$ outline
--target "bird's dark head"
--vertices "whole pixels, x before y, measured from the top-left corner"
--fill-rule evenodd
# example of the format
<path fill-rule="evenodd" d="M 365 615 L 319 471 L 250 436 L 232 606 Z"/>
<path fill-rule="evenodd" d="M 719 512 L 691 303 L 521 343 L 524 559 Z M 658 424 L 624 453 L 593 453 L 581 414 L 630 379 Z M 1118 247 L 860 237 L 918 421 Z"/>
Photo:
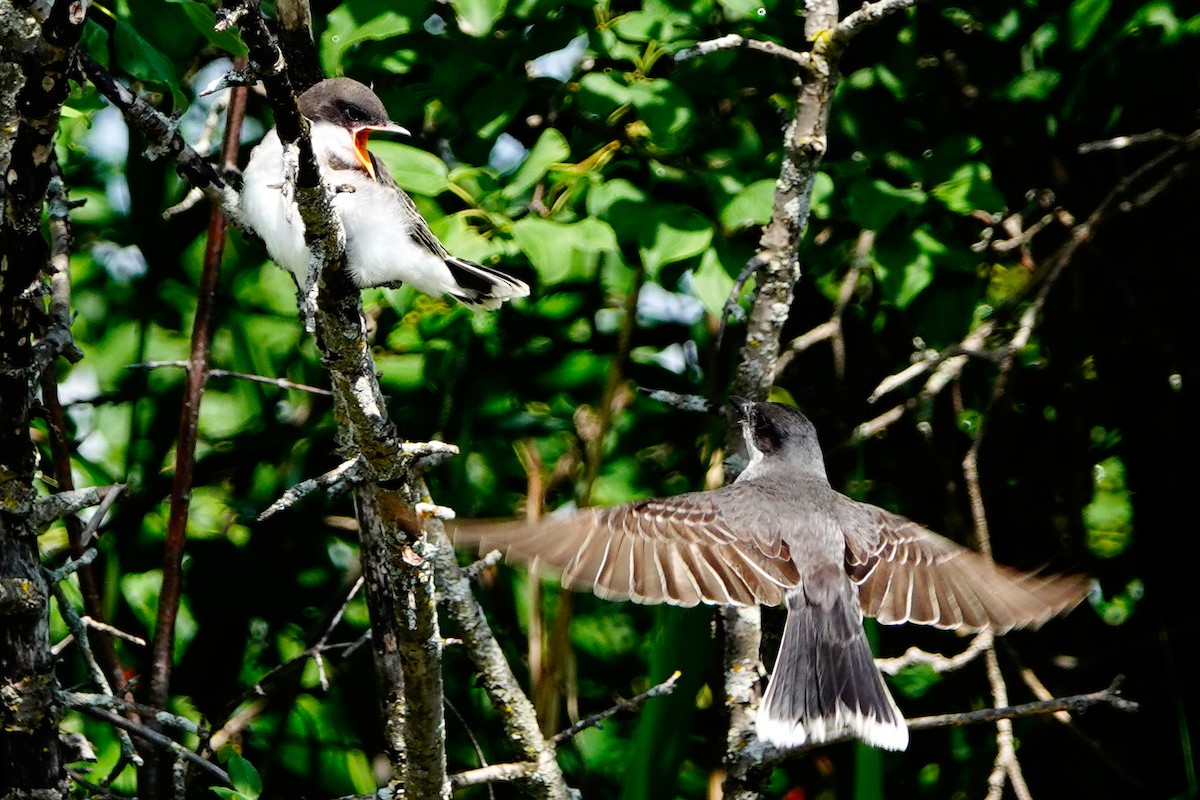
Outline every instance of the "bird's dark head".
<path fill-rule="evenodd" d="M 369 87 L 351 78 L 339 77 L 324 80 L 312 86 L 298 97 L 298 106 L 303 115 L 313 121 L 330 122 L 349 129 L 367 128 L 381 128 L 393 125 L 381 100 Z"/>
<path fill-rule="evenodd" d="M 368 135 L 373 131 L 397 133 L 408 135 L 408 130 L 390 120 L 387 110 L 378 96 L 367 86 L 350 78 L 338 77 L 321 81 L 308 89 L 297 98 L 300 112 L 314 123 L 329 123 L 347 131 L 353 139 L 354 154 L 367 172 L 374 178 L 375 170 L 367 149 Z"/>
<path fill-rule="evenodd" d="M 814 426 L 801 412 L 789 406 L 772 402 L 754 402 L 737 396 L 729 398 L 740 418 L 746 444 L 750 457 L 750 469 L 764 462 L 777 464 L 781 462 L 790 468 L 825 476 L 824 460 Z"/>

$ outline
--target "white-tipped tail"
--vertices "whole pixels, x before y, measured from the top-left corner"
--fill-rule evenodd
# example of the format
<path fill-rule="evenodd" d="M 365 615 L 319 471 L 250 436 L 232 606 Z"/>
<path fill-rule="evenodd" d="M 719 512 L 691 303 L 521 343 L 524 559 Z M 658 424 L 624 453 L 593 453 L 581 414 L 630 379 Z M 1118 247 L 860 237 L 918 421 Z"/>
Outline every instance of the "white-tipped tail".
<path fill-rule="evenodd" d="M 873 661 L 852 587 L 847 585 L 828 608 L 808 603 L 802 588 L 787 595 L 788 615 L 778 658 L 756 718 L 758 737 L 782 749 L 827 741 L 850 735 L 879 748 L 904 751 L 908 743 L 908 728 Z"/>

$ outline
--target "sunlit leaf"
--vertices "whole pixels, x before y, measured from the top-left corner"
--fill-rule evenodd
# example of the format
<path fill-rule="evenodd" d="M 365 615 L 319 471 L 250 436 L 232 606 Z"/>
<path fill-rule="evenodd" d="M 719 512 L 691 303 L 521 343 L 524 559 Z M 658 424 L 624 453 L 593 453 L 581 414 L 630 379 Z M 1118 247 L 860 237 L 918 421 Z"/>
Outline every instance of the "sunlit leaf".
<path fill-rule="evenodd" d="M 1086 47 L 1096 33 L 1106 17 L 1112 5 L 1112 0 L 1074 0 L 1068 14 L 1071 49 L 1078 51 Z"/>
<path fill-rule="evenodd" d="M 380 141 L 371 143 L 370 149 L 387 167 L 398 185 L 406 191 L 434 197 L 446 190 L 449 184 L 449 169 L 441 158 L 418 148 L 400 142 Z"/>
<path fill-rule="evenodd" d="M 326 17 L 326 28 L 321 37 L 320 50 L 321 64 L 327 75 L 341 74 L 343 57 L 349 49 L 364 41 L 381 40 L 407 33 L 411 28 L 411 20 L 396 10 L 396 5 L 388 0 L 347 0 L 338 4 Z"/>
<path fill-rule="evenodd" d="M 676 205 L 656 207 L 646 215 L 638 236 L 639 251 L 648 274 L 654 276 L 662 266 L 702 254 L 712 241 L 713 229 L 711 221 L 689 207 Z"/>
<path fill-rule="evenodd" d="M 482 37 L 490 33 L 496 22 L 503 16 L 507 4 L 507 0 L 451 0 L 451 4 L 459 18 L 459 27 L 463 32 L 475 37 Z"/>

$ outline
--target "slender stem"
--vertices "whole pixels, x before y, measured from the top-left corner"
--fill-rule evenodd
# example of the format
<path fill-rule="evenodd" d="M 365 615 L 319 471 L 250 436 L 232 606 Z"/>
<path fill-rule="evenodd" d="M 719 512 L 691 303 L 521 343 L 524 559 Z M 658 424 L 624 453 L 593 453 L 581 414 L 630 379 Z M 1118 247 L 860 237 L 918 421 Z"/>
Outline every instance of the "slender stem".
<path fill-rule="evenodd" d="M 211 210 L 203 267 L 201 275 L 191 339 L 190 362 L 180 416 L 176 445 L 176 458 L 163 560 L 163 581 L 159 597 L 154 639 L 148 700 L 151 706 L 165 707 L 170 689 L 177 616 L 182 594 L 182 564 L 186 540 L 186 528 L 194 474 L 199 412 L 207 376 L 216 290 L 225 243 L 226 219 L 222 209 L 214 204 Z M 246 88 L 236 88 L 230 103 L 222 149 L 222 162 L 225 167 L 235 167 L 241 129 L 246 107 Z M 166 777 L 163 763 L 150 762 L 144 774 L 148 779 L 144 791 L 150 798 L 165 797 L 170 782 Z"/>

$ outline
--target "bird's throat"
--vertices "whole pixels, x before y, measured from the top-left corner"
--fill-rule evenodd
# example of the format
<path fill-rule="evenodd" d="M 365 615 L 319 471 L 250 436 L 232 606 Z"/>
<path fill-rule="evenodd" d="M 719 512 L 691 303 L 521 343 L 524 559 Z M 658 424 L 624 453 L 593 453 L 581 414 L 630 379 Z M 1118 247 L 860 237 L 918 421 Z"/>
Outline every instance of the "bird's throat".
<path fill-rule="evenodd" d="M 354 150 L 356 158 L 372 179 L 376 178 L 375 170 L 367 147 L 370 131 L 367 127 L 354 131 Z"/>

